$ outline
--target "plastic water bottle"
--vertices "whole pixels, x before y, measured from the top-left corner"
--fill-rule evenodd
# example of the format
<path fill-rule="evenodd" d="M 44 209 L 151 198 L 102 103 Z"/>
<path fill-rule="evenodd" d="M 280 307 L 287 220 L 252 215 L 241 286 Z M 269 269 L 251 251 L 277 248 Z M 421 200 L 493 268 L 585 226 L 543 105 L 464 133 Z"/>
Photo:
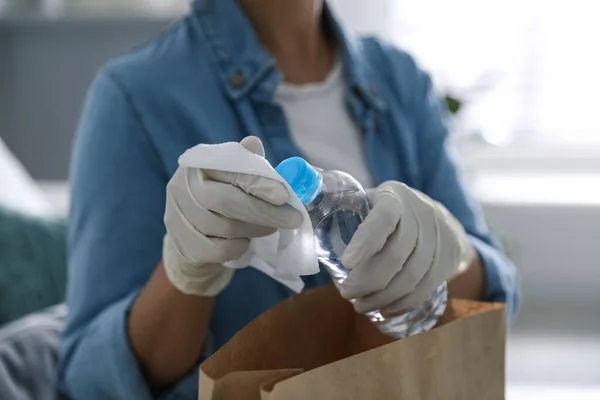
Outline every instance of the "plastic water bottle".
<path fill-rule="evenodd" d="M 314 168 L 303 159 L 298 157 L 292 157 L 283 162 L 275 169 L 289 184 L 308 211 L 315 234 L 316 251 L 320 264 L 327 269 L 336 285 L 341 285 L 351 271 L 343 267 L 341 260 L 344 251 L 358 227 L 364 220 L 370 209 L 368 198 L 362 186 L 349 174 L 339 171 L 330 171 Z M 372 322 L 376 324 L 381 332 L 396 338 L 402 338 L 427 331 L 434 327 L 439 317 L 444 313 L 447 302 L 447 287 L 445 282 L 425 304 L 397 315 L 383 315 L 378 310 L 366 314 Z"/>

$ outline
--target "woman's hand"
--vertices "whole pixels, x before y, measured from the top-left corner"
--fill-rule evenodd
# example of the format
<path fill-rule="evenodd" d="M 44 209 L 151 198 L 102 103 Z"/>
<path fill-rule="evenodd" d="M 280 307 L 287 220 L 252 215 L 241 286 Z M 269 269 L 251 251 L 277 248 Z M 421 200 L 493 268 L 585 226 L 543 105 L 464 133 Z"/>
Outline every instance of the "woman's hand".
<path fill-rule="evenodd" d="M 341 294 L 348 299 L 357 299 L 354 304 L 356 310 L 361 313 L 377 310 L 391 314 L 415 307 L 428 300 L 437 288 L 452 277 L 468 268 L 474 256 L 474 252 L 461 224 L 439 203 L 400 182 L 389 181 L 369 193 L 373 208 L 355 234 L 342 257 L 343 266 L 352 270 L 341 286 Z"/>
<path fill-rule="evenodd" d="M 196 366 L 204 347 L 215 297 L 231 281 L 233 270 L 222 265 L 226 261 L 238 258 L 247 250 L 251 238 L 267 235 L 279 228 L 295 228 L 302 223 L 301 213 L 287 205 L 288 193 L 283 184 L 270 180 L 253 176 L 198 169 L 179 168 L 168 185 L 165 217 L 166 233 L 163 248 L 163 259 L 135 301 L 128 316 L 128 337 L 137 359 L 151 387 L 157 390 L 170 387 Z M 264 156 L 263 144 L 256 137 L 248 137 L 241 142 L 242 146 L 260 156 Z"/>
<path fill-rule="evenodd" d="M 238 258 L 248 250 L 250 239 L 270 235 L 278 229 L 296 229 L 302 222 L 302 214 L 287 204 L 290 196 L 283 184 L 263 177 L 226 172 L 179 167 L 168 185 L 165 218 L 167 233 L 164 240 L 163 253 L 164 267 L 170 282 L 183 293 L 201 296 L 214 296 L 226 287 L 233 275 L 233 269 L 224 267 L 223 263 Z M 249 136 L 240 144 L 263 158 L 264 150 L 259 138 Z"/>

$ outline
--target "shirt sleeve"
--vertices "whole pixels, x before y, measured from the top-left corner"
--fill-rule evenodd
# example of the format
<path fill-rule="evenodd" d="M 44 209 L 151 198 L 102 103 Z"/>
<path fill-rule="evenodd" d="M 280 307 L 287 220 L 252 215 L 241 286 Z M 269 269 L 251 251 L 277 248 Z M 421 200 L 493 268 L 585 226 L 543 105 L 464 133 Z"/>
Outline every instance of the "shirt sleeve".
<path fill-rule="evenodd" d="M 69 310 L 66 329 L 64 333 L 59 378 L 62 390 L 72 399 L 155 399 L 148 387 L 129 344 L 126 329 L 127 314 L 137 294 L 146 282 L 161 259 L 162 238 L 165 232 L 163 220 L 166 188 L 168 177 L 144 124 L 143 116 L 137 112 L 131 98 L 116 77 L 108 70 L 104 70 L 97 78 L 88 95 L 76 137 L 71 173 L 72 197 L 68 237 L 70 279 L 67 299 Z M 193 374 L 160 399 L 192 398 L 186 389 L 194 379 Z"/>
<path fill-rule="evenodd" d="M 446 109 L 435 92 L 429 76 L 418 68 L 412 59 L 404 53 L 397 51 L 395 55 L 396 65 L 403 71 L 411 71 L 410 96 L 411 111 L 414 115 L 417 138 L 420 190 L 445 205 L 450 212 L 462 223 L 475 249 L 481 258 L 484 268 L 485 282 L 484 301 L 507 303 L 507 316 L 513 317 L 518 307 L 519 299 L 518 281 L 515 266 L 503 253 L 487 228 L 480 207 L 470 196 L 460 178 L 456 163 L 447 145 L 448 130 L 445 125 L 445 115 Z"/>

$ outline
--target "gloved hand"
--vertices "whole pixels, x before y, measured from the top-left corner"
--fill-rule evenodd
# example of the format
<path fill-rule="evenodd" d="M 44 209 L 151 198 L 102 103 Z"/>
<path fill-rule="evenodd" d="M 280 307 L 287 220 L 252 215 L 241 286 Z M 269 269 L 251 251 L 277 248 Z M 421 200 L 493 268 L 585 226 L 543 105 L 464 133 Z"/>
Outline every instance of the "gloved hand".
<path fill-rule="evenodd" d="M 380 309 L 385 314 L 392 314 L 411 309 L 427 301 L 438 287 L 458 272 L 468 268 L 474 256 L 474 251 L 461 224 L 439 203 L 400 182 L 389 181 L 368 193 L 373 207 L 365 220 L 359 227 L 342 256 L 342 264 L 351 271 L 340 288 L 342 296 L 349 300 L 358 299 L 353 303 L 357 312 L 364 313 Z"/>
<path fill-rule="evenodd" d="M 163 244 L 163 261 L 167 276 L 171 283 L 183 293 L 204 296 L 214 296 L 224 289 L 232 278 L 234 270 L 223 266 L 225 262 L 239 258 L 248 250 L 250 239 L 270 235 L 278 229 L 296 229 L 302 224 L 302 213 L 286 204 L 290 197 L 283 184 L 263 177 L 219 171 L 179 167 L 167 187 L 166 211 L 164 219 L 167 231 Z M 240 144 L 259 156 L 264 157 L 264 151 L 261 141 L 255 137 L 247 137 Z"/>

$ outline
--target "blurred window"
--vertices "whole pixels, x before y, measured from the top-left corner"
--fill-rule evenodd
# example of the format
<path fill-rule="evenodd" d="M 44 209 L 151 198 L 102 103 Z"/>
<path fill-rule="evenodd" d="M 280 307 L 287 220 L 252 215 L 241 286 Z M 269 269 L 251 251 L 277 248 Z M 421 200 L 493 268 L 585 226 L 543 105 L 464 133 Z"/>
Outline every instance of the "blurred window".
<path fill-rule="evenodd" d="M 478 0 L 397 0 L 392 2 L 397 20 L 392 29 L 392 35 L 397 42 L 414 54 L 424 67 L 431 71 L 439 86 L 467 100 L 465 112 L 487 142 L 494 144 L 514 144 L 537 147 L 587 147 L 600 144 L 600 119 L 598 115 L 600 84 L 600 25 L 597 21 L 598 3 L 590 0 L 553 1 L 533 0 L 505 0 L 498 2 L 486 2 Z"/>

